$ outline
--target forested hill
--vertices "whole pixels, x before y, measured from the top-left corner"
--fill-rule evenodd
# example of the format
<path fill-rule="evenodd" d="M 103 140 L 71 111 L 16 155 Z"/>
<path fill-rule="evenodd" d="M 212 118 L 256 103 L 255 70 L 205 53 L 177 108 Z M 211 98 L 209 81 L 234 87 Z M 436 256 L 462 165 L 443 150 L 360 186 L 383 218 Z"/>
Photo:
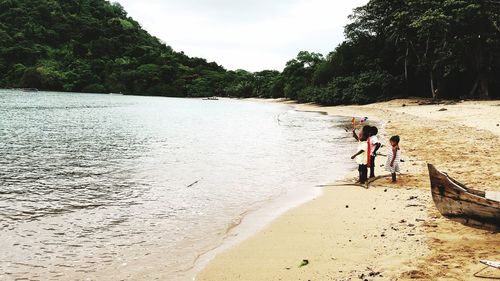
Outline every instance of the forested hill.
<path fill-rule="evenodd" d="M 21 87 L 80 92 L 120 92 L 130 94 L 184 96 L 282 97 L 328 105 L 336 104 L 365 103 L 397 97 L 416 96 L 440 98 L 500 98 L 500 0 L 370 0 L 366 5 L 355 9 L 345 29 L 346 40 L 325 55 L 303 51 L 288 62 L 282 72 L 268 70 L 252 73 L 243 70 L 227 71 L 215 63 L 198 58 L 191 58 L 172 49 L 142 29 L 139 24 L 129 17 L 119 4 L 112 4 L 104 0 L 0 0 L 0 88 Z"/>
<path fill-rule="evenodd" d="M 51 0 L 0 0 L 0 88 L 25 87 L 47 90 L 86 92 L 105 92 L 166 95 L 173 96 L 199 96 L 214 95 L 219 93 L 226 71 L 215 63 L 207 63 L 204 59 L 188 57 L 182 53 L 177 52 L 143 30 L 137 22 L 130 18 L 119 4 L 112 4 L 104 0 L 75 0 L 71 1 Z"/>

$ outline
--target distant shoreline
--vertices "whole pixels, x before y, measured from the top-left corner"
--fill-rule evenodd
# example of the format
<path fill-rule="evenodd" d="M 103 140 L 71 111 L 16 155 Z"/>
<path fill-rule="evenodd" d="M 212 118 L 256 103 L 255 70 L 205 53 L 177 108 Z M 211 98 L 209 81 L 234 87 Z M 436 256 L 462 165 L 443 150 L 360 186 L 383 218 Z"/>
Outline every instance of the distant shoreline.
<path fill-rule="evenodd" d="M 250 97 L 221 96 L 213 95 L 194 97 L 184 97 L 164 95 L 142 94 L 118 93 L 110 92 L 106 93 L 102 92 L 74 92 L 51 90 L 47 90 L 32 88 L 0 88 L 0 91 L 21 91 L 24 89 L 35 89 L 35 92 L 50 92 L 57 93 L 80 94 L 112 95 L 134 96 L 141 97 L 175 98 L 178 99 L 205 99 L 209 98 L 241 100 L 246 101 L 278 103 L 301 106 L 305 105 L 314 106 L 318 108 L 330 108 L 335 107 L 339 108 L 353 106 L 366 106 L 388 102 L 396 100 L 403 100 L 410 102 L 420 103 L 424 105 L 428 105 L 451 104 L 463 102 L 493 102 L 500 101 L 499 99 L 487 99 L 489 100 L 470 98 L 457 98 L 443 99 L 439 98 L 437 99 L 415 96 L 403 98 L 393 98 L 380 100 L 365 104 L 345 104 L 332 106 L 312 103 L 301 103 L 294 99 L 282 98 L 272 98 Z M 318 109 L 311 109 L 312 112 L 324 112 Z"/>

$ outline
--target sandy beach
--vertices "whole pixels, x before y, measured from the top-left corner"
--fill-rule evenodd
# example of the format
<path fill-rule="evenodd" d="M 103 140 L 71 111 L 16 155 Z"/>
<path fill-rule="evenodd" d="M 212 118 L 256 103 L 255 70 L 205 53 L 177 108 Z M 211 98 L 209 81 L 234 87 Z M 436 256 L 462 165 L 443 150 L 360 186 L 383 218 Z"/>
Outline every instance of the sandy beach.
<path fill-rule="evenodd" d="M 198 276 L 197 280 L 402 280 L 485 280 L 472 275 L 484 267 L 478 261 L 482 259 L 500 260 L 500 234 L 468 227 L 442 217 L 436 209 L 431 197 L 426 164 L 431 163 L 463 183 L 481 190 L 500 191 L 498 183 L 500 179 L 499 160 L 500 148 L 497 144 L 500 134 L 500 101 L 470 101 L 433 104 L 425 100 L 404 99 L 361 106 L 320 107 L 315 105 L 290 103 L 299 110 L 325 112 L 331 115 L 350 116 L 365 116 L 384 125 L 380 132 L 384 145 L 379 152 L 386 155 L 388 137 L 396 134 L 401 136 L 402 170 L 397 183 L 391 183 L 389 177 L 382 177 L 371 183 L 368 189 L 352 185 L 357 175 L 354 171 L 345 180 L 326 185 L 321 196 L 282 215 L 267 227 L 251 237 L 226 251 L 218 254 Z M 381 166 L 386 158 L 380 155 L 377 159 L 377 175 L 388 175 Z M 500 278 L 499 270 L 489 269 L 480 273 L 486 276 Z"/>

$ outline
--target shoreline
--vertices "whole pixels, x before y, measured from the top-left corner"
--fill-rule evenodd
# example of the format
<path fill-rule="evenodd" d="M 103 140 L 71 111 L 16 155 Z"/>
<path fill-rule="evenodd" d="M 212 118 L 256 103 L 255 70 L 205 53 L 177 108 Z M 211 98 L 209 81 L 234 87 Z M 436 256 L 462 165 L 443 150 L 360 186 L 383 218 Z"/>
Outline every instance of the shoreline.
<path fill-rule="evenodd" d="M 198 255 L 194 261 L 193 266 L 182 272 L 182 277 L 186 277 L 191 280 L 196 280 L 196 276 L 218 255 L 228 250 L 251 237 L 271 224 L 277 219 L 287 212 L 322 195 L 321 187 L 316 186 L 314 194 L 310 194 L 307 198 L 299 200 L 296 199 L 292 201 L 290 199 L 277 197 L 268 200 L 260 206 L 248 210 L 243 213 L 238 218 L 236 222 L 229 226 L 225 235 L 221 238 L 220 243 Z M 282 201 L 286 202 L 286 205 L 281 205 Z"/>
<path fill-rule="evenodd" d="M 305 194 L 296 192 L 292 194 L 288 193 L 284 195 L 282 194 L 275 197 L 260 201 L 260 204 L 244 212 L 237 218 L 238 222 L 229 226 L 225 235 L 221 238 L 220 243 L 198 255 L 191 267 L 182 271 L 180 277 L 184 279 L 195 280 L 197 275 L 219 254 L 230 249 L 236 245 L 246 240 L 267 227 L 284 214 L 296 208 L 321 196 L 324 191 L 323 187 L 327 182 L 322 183 L 318 182 L 316 186 L 311 183 L 313 190 Z M 292 110 L 302 112 L 317 114 L 328 115 L 328 112 L 300 110 L 296 108 L 293 104 L 289 104 L 277 102 L 271 102 L 259 99 L 233 99 L 238 101 L 247 102 L 268 103 L 286 105 Z M 337 180 L 341 180 L 352 171 L 347 167 L 341 176 L 337 176 Z"/>
<path fill-rule="evenodd" d="M 500 135 L 500 130 L 494 120 L 500 119 L 499 101 L 471 101 L 455 104 L 418 105 L 418 100 L 398 100 L 361 106 L 342 106 L 328 107 L 277 100 L 247 99 L 258 102 L 275 102 L 291 105 L 297 110 L 319 112 L 341 116 L 368 116 L 372 120 L 379 120 L 386 139 L 391 133 L 401 131 L 404 157 L 403 174 L 396 185 L 391 185 L 382 179 L 372 183 L 370 189 L 366 190 L 342 184 L 342 180 L 324 187 L 321 195 L 281 215 L 265 228 L 239 244 L 218 254 L 197 276 L 196 280 L 343 280 L 339 278 L 380 278 L 384 280 L 403 280 L 417 278 L 424 280 L 434 280 L 444 277 L 452 277 L 461 280 L 473 280 L 471 275 L 461 275 L 462 271 L 470 274 L 482 266 L 477 264 L 478 258 L 500 259 L 500 251 L 487 251 L 491 243 L 500 245 L 500 235 L 466 227 L 460 224 L 446 220 L 436 211 L 430 195 L 424 165 L 434 155 L 439 165 L 453 160 L 448 150 L 453 150 L 454 146 L 439 140 L 437 127 L 451 127 L 463 133 L 484 135 L 480 140 L 492 140 Z M 353 225 L 343 231 L 335 231 L 334 228 L 345 225 L 347 221 L 325 218 L 333 213 L 346 215 L 369 216 L 379 208 L 391 210 L 373 218 L 374 222 L 351 218 Z M 445 155 L 436 155 L 431 151 L 419 152 L 419 136 L 426 137 L 429 133 L 438 135 L 429 136 L 441 144 L 446 143 Z M 339 203 L 341 197 L 351 204 L 356 204 L 356 196 L 366 197 L 364 202 L 377 202 L 378 197 L 383 198 L 380 204 L 369 209 L 363 209 L 361 204 L 355 207 L 362 210 L 340 206 L 328 207 Z M 481 181 L 471 182 L 491 186 L 500 178 L 500 173 L 496 172 Z M 345 242 L 346 235 L 362 232 L 364 237 L 356 242 Z M 462 176 L 468 176 L 464 167 L 442 165 Z M 303 233 L 296 233 L 289 224 L 305 229 Z M 447 271 L 441 270 L 444 263 L 447 268 L 466 263 L 463 267 L 454 267 Z M 304 258 L 310 262 L 307 266 L 297 267 Z M 500 152 L 498 147 L 492 147 L 491 155 Z M 332 228 L 323 228 L 322 223 L 332 223 Z M 386 206 L 387 200 L 394 201 L 394 207 Z M 454 251 L 443 258 L 442 251 Z M 469 246 L 466 251 L 460 251 L 464 244 Z M 467 152 L 468 147 L 460 146 L 461 151 Z M 417 206 L 418 212 L 407 206 Z M 411 217 L 413 213 L 422 214 L 418 217 Z M 473 163 L 477 163 L 478 159 L 469 159 Z M 479 242 L 483 243 L 479 246 L 471 247 Z M 383 162 L 379 157 L 377 166 Z M 280 247 L 290 242 L 289 247 Z M 378 174 L 383 170 L 378 166 Z M 458 238 L 454 233 L 462 233 Z M 330 236 L 326 241 L 323 236 Z M 372 250 L 363 251 L 367 247 Z M 409 204 L 414 201 L 418 204 Z"/>
<path fill-rule="evenodd" d="M 291 220 L 287 217 L 292 213 L 292 220 L 295 213 L 304 213 L 306 208 L 314 208 L 316 204 L 324 206 L 326 205 L 316 201 L 331 201 L 332 197 L 332 193 L 342 193 L 342 196 L 347 198 L 349 204 L 357 197 L 362 197 L 367 190 L 358 185 L 353 183 L 357 177 L 357 169 L 349 171 L 342 179 L 335 180 L 327 185 L 322 185 L 320 194 L 316 197 L 290 209 L 286 212 L 275 219 L 263 229 L 259 230 L 250 237 L 242 241 L 243 244 L 252 243 L 254 239 L 258 240 L 256 244 L 264 244 L 267 249 L 270 245 L 255 238 L 267 235 L 268 228 L 272 228 L 284 220 Z M 220 254 L 224 255 L 232 251 L 248 252 L 249 249 L 239 245 L 233 246 L 229 245 L 229 247 L 225 247 L 215 255 L 214 254 L 209 262 L 197 276 L 194 280 L 292 280 L 309 280 L 310 276 L 302 276 L 303 272 L 294 271 L 294 266 L 290 264 L 280 264 L 281 268 L 291 273 L 291 274 L 278 275 L 268 274 L 255 275 L 239 267 L 238 271 L 232 272 L 227 277 L 225 273 L 220 274 L 222 269 L 227 270 L 222 264 L 227 264 L 228 260 L 234 260 L 234 256 L 228 258 L 223 256 L 221 264 L 216 264 Z M 277 103 L 292 106 L 295 110 L 303 112 L 315 112 L 327 115 L 340 116 L 350 119 L 349 114 L 333 114 L 327 110 L 322 110 L 322 107 L 314 104 L 302 104 L 294 101 L 251 99 L 245 99 L 249 101 L 265 103 Z M 369 266 L 359 272 L 355 267 L 347 268 L 343 263 L 343 269 L 338 271 L 343 275 L 344 273 L 351 274 L 351 277 L 370 276 L 384 277 L 379 271 L 375 271 Z M 386 234 L 388 228 L 377 228 L 375 232 L 367 232 L 362 235 L 362 239 L 358 237 L 362 244 L 355 247 L 361 249 L 369 246 L 372 242 L 369 237 L 378 237 L 382 240 L 385 240 Z M 369 212 L 369 209 L 373 210 L 382 209 L 388 200 L 395 200 L 390 197 L 394 196 L 397 198 L 400 194 L 387 193 L 388 189 L 384 189 L 383 197 L 378 189 L 377 195 L 382 197 L 382 203 L 373 208 L 373 205 L 363 210 L 363 215 Z M 363 259 L 374 259 L 380 256 L 379 251 L 388 246 L 384 241 L 379 241 L 376 246 L 378 249 L 371 253 L 369 258 L 359 251 L 354 254 L 351 252 L 346 255 L 363 256 Z M 386 121 L 372 116 L 369 119 L 371 124 L 375 123 L 379 128 L 379 136 L 384 135 L 383 139 L 388 139 L 385 129 Z M 420 191 L 417 192 L 405 190 L 404 193 L 409 198 L 425 197 L 425 194 Z M 340 232 L 335 234 L 342 237 L 344 247 L 352 243 L 354 239 L 347 239 L 352 237 Z M 405 250 L 407 255 L 411 255 L 421 251 L 425 251 L 421 244 L 419 247 L 410 247 Z M 415 233 L 407 233 L 419 242 L 423 237 L 423 232 Z M 406 213 L 405 218 L 412 217 L 409 221 L 424 221 L 419 217 L 413 217 L 410 213 Z M 262 263 L 257 266 L 253 263 L 251 271 L 265 267 Z M 393 251 L 401 251 L 399 245 L 390 249 Z M 311 279 L 322 280 L 322 276 L 313 276 Z M 343 210 L 343 205 L 335 209 L 336 212 Z M 354 208 L 350 205 L 345 205 L 346 210 Z M 404 224 L 408 221 L 402 218 L 399 222 Z M 404 262 L 408 262 L 412 259 L 417 258 L 417 256 L 413 256 Z M 407 237 L 401 237 L 401 242 L 405 242 Z M 339 258 L 332 256 L 331 259 L 334 262 Z M 359 202 L 356 207 L 360 208 L 363 202 Z M 258 247 L 261 245 L 252 245 L 250 249 Z M 245 272 L 242 278 L 238 278 L 242 272 Z M 300 258 L 298 256 L 294 259 L 300 262 Z M 397 211 L 392 208 L 390 212 L 394 213 Z M 316 236 L 315 240 L 324 240 Z M 347 193 L 341 189 L 348 189 Z M 347 222 L 343 219 L 341 223 Z M 409 226 L 414 226 L 410 222 Z M 269 262 L 272 258 L 267 258 Z M 251 275 L 251 279 L 246 279 Z M 309 258 L 307 261 L 312 263 Z M 354 116 L 363 116 L 358 114 Z M 378 166 L 381 160 L 378 160 Z M 303 220 L 301 223 L 306 224 Z M 395 229 L 391 224 L 391 228 Z M 239 248 L 246 248 L 242 250 Z M 337 221 L 336 224 L 341 222 Z M 272 259 L 276 258 L 275 255 Z"/>

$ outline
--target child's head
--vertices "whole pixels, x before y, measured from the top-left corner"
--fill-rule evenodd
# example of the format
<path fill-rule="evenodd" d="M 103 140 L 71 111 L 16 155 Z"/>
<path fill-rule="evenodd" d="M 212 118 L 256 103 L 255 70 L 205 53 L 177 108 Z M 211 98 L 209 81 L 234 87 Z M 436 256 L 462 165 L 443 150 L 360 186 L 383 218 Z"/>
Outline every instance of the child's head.
<path fill-rule="evenodd" d="M 367 125 L 365 125 L 364 127 L 363 125 L 361 132 L 360 130 L 359 139 L 362 141 L 366 141 L 369 136 L 370 138 L 371 134 L 371 127 Z"/>
<path fill-rule="evenodd" d="M 372 126 L 371 129 L 371 136 L 374 136 L 378 134 L 378 128 L 376 126 Z"/>
<path fill-rule="evenodd" d="M 393 147 L 398 145 L 400 140 L 400 137 L 398 135 L 394 135 L 396 136 L 392 136 L 390 139 L 390 142 Z"/>

